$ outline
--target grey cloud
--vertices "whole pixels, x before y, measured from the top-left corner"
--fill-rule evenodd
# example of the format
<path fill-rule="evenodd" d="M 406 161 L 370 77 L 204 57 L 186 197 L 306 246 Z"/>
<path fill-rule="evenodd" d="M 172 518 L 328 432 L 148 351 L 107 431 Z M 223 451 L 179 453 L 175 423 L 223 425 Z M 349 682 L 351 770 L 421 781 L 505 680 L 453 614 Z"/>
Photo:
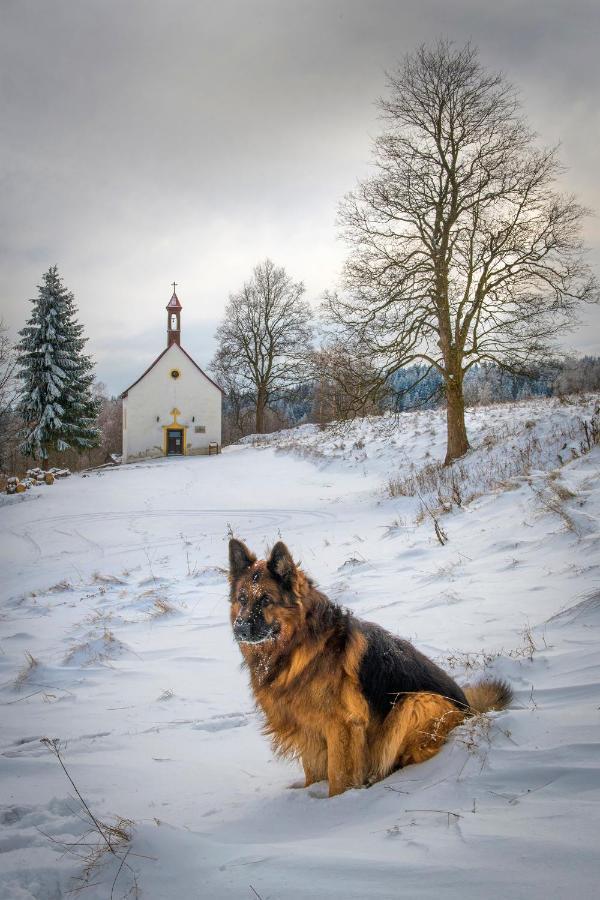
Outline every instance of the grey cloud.
<path fill-rule="evenodd" d="M 223 2 L 136 0 L 4 1 L 0 7 L 1 119 L 0 299 L 3 314 L 13 329 L 21 326 L 42 271 L 55 262 L 75 292 L 103 380 L 110 381 L 110 371 L 125 371 L 123 335 L 137 345 L 145 332 L 157 334 L 156 353 L 162 345 L 163 313 L 172 278 L 180 282 L 188 327 L 204 331 L 207 348 L 227 297 L 249 274 L 254 263 L 268 254 L 305 283 L 311 301 L 335 283 L 344 252 L 334 227 L 337 202 L 367 170 L 372 136 L 379 130 L 374 101 L 385 89 L 385 73 L 418 44 L 446 35 L 460 43 L 472 38 L 487 66 L 502 69 L 521 90 L 525 112 L 545 143 L 562 142 L 562 155 L 568 170 L 563 183 L 593 209 L 600 210 L 600 194 L 595 157 L 600 135 L 597 95 L 600 67 L 597 49 L 600 13 L 593 2 L 442 0 L 360 0 L 231 0 Z M 576 349 L 599 352 L 600 316 L 586 312 L 586 327 L 567 339 Z M 600 227 L 591 219 L 586 235 L 593 260 L 600 271 Z"/>

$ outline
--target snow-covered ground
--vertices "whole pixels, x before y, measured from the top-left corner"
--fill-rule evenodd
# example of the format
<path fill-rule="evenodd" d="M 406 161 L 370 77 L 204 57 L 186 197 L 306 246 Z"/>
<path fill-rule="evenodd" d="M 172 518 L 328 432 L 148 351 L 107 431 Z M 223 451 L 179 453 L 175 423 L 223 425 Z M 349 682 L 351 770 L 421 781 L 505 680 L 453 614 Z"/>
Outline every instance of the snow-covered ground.
<path fill-rule="evenodd" d="M 75 477 L 4 500 L 0 510 L 0 570 L 3 584 L 0 611 L 0 897 L 10 900 L 56 900 L 82 884 L 86 857 L 98 846 L 59 761 L 39 738 L 60 738 L 62 760 L 95 816 L 103 822 L 131 819 L 132 843 L 94 861 L 83 896 L 92 900 L 133 896 L 134 885 L 147 900 L 191 898 L 286 900 L 305 898 L 590 898 L 597 896 L 600 780 L 600 447 L 581 454 L 581 419 L 591 419 L 599 397 L 571 402 L 541 401 L 476 409 L 467 418 L 474 448 L 451 476 L 436 465 L 445 450 L 442 412 L 406 413 L 397 420 L 364 419 L 343 432 L 310 426 L 229 448 L 219 457 L 160 460 Z M 398 772 L 374 787 L 325 800 L 325 785 L 290 791 L 300 768 L 271 757 L 228 624 L 226 557 L 229 528 L 260 553 L 281 536 L 329 596 L 414 642 L 464 681 L 487 669 L 510 680 L 516 695 L 511 709 L 457 730 L 444 750 L 430 762 Z M 443 547 L 435 535 L 433 515 L 448 539 Z"/>

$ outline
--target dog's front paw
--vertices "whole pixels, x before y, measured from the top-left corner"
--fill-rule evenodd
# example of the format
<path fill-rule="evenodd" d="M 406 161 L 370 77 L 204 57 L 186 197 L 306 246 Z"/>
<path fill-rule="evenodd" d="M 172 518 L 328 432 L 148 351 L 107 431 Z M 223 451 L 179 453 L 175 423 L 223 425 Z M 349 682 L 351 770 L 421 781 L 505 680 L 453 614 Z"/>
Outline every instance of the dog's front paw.
<path fill-rule="evenodd" d="M 327 783 L 326 781 L 322 781 L 313 783 L 308 790 L 308 795 L 315 799 L 325 799 L 329 797 Z"/>

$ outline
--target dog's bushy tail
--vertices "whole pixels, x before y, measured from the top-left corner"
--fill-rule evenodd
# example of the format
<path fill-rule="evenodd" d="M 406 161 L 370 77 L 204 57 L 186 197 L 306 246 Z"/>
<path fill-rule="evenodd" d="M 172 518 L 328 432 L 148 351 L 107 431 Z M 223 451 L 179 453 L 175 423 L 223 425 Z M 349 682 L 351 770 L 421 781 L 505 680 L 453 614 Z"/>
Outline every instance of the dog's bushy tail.
<path fill-rule="evenodd" d="M 479 684 L 465 686 L 463 690 L 469 704 L 470 709 L 474 714 L 483 713 L 494 710 L 501 710 L 509 706 L 513 698 L 513 693 L 511 688 L 507 682 L 499 679 L 493 679 L 477 683 Z"/>

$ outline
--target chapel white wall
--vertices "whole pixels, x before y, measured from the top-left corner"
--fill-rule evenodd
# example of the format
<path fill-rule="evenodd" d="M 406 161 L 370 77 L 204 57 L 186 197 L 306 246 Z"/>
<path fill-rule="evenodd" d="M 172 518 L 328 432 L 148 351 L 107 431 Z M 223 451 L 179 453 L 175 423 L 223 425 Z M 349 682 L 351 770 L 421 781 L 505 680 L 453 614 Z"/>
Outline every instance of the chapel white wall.
<path fill-rule="evenodd" d="M 210 441 L 221 444 L 221 392 L 191 361 L 175 343 L 168 350 L 145 376 L 128 391 L 128 395 L 123 400 L 123 463 L 138 458 L 163 456 L 163 427 L 174 421 L 170 411 L 175 408 L 179 409 L 178 424 L 187 426 L 186 454 L 191 455 L 207 453 Z M 180 377 L 174 380 L 169 373 L 174 369 L 179 369 Z M 195 426 L 205 426 L 205 433 L 195 433 Z"/>

